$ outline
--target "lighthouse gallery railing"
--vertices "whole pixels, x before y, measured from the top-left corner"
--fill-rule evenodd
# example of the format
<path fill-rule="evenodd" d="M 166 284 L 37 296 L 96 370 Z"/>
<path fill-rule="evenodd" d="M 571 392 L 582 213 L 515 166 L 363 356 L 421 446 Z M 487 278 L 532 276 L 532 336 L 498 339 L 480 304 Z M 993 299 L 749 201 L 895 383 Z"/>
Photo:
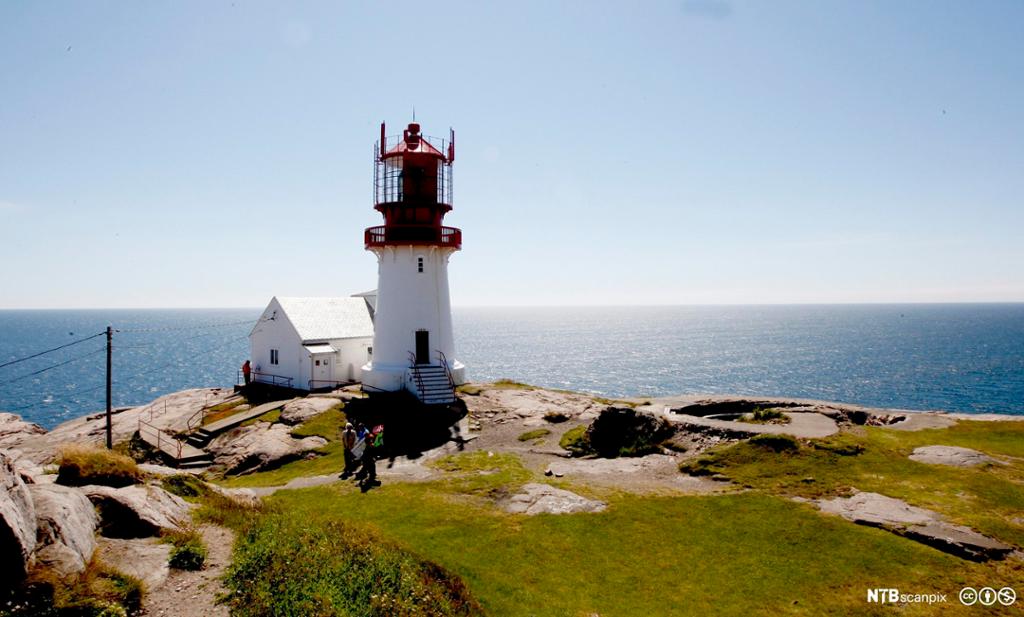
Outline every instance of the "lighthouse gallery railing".
<path fill-rule="evenodd" d="M 390 226 L 378 226 L 365 229 L 365 247 L 378 247 L 388 245 L 410 244 L 439 245 L 445 247 L 461 248 L 462 238 L 460 229 L 452 227 Z"/>

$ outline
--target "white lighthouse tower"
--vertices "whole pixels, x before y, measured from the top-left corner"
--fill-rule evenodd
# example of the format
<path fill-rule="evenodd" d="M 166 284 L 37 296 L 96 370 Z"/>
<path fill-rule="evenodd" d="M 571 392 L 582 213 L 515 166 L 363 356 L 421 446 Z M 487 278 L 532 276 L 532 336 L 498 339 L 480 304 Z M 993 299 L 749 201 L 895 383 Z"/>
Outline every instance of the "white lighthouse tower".
<path fill-rule="evenodd" d="M 362 386 L 369 391 L 410 391 L 428 405 L 454 402 L 454 387 L 464 382 L 464 367 L 455 357 L 447 271 L 449 257 L 461 248 L 461 230 L 442 225 L 444 215 L 452 209 L 452 164 L 454 160 L 454 132 L 445 140 L 422 136 L 418 123 L 411 123 L 401 136 L 387 136 L 382 122 L 380 142 L 375 146 L 375 209 L 383 214 L 386 224 L 365 230 L 365 247 L 378 257 L 378 285 L 371 361 L 362 368 Z"/>

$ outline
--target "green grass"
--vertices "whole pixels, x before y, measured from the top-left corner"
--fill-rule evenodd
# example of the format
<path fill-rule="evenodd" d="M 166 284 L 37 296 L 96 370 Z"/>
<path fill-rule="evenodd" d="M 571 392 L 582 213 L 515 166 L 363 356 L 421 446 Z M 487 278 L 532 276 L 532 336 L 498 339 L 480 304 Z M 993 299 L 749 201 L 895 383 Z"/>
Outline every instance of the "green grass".
<path fill-rule="evenodd" d="M 203 416 L 202 424 L 207 425 L 238 413 L 236 408 L 248 402 L 243 398 L 242 399 L 221 403 L 210 407 Z"/>
<path fill-rule="evenodd" d="M 445 456 L 430 463 L 435 468 L 446 473 L 445 478 L 439 483 L 447 490 L 454 493 L 470 494 L 491 497 L 503 497 L 532 478 L 532 474 L 522 464 L 521 460 L 513 454 L 481 450 Z"/>
<path fill-rule="evenodd" d="M 1007 465 L 986 465 L 973 468 L 957 468 L 916 462 L 907 458 L 915 447 L 926 445 L 953 445 L 973 448 L 989 454 L 1019 456 L 1024 453 L 1024 422 L 963 421 L 951 428 L 909 432 L 877 427 L 863 427 L 777 451 L 749 441 L 715 449 L 684 465 L 683 471 L 696 474 L 720 474 L 742 485 L 782 495 L 816 497 L 845 494 L 855 489 L 880 493 L 907 501 L 913 505 L 938 511 L 953 522 L 970 526 L 982 533 L 1024 547 L 1024 527 L 1019 518 L 1024 509 L 1024 461 L 1011 459 Z"/>
<path fill-rule="evenodd" d="M 342 409 L 344 404 L 339 405 L 312 417 L 291 431 L 292 436 L 298 438 L 313 436 L 320 436 L 331 442 L 341 441 L 341 436 L 346 420 L 346 416 Z"/>
<path fill-rule="evenodd" d="M 226 574 L 225 583 L 232 592 L 228 600 L 232 616 L 239 617 L 274 615 L 329 615 L 390 616 L 434 615 L 438 616 L 481 615 L 481 610 L 458 578 L 442 568 L 407 551 L 380 536 L 370 524 L 342 521 L 335 517 L 294 517 L 290 512 L 268 512 L 245 527 L 235 549 L 233 563 Z"/>
<path fill-rule="evenodd" d="M 481 386 L 473 384 L 464 384 L 456 387 L 456 391 L 462 394 L 473 396 L 477 396 L 485 389 Z"/>
<path fill-rule="evenodd" d="M 57 462 L 58 466 L 57 483 L 72 486 L 95 484 L 117 487 L 124 487 L 141 481 L 142 474 L 134 460 L 126 455 L 102 448 L 76 445 L 69 445 L 62 449 Z"/>
<path fill-rule="evenodd" d="M 294 428 L 290 434 L 295 437 L 319 436 L 329 441 L 326 445 L 314 451 L 319 456 L 311 459 L 303 459 L 287 463 L 273 470 L 259 473 L 226 478 L 217 481 L 225 486 L 242 487 L 259 487 L 284 485 L 290 480 L 300 477 L 340 473 L 344 466 L 344 449 L 340 440 L 346 416 L 339 406 L 316 415 Z"/>
<path fill-rule="evenodd" d="M 540 428 L 525 432 L 518 436 L 518 441 L 525 442 L 540 439 L 550 434 L 551 430 L 544 428 Z"/>
<path fill-rule="evenodd" d="M 333 520 L 369 527 L 404 549 L 431 560 L 462 579 L 487 612 L 494 615 L 547 615 L 872 614 L 864 599 L 865 589 L 890 581 L 902 589 L 957 590 L 964 585 L 1019 576 L 1019 565 L 969 563 L 880 530 L 856 526 L 838 518 L 822 516 L 809 506 L 758 493 L 708 497 L 612 497 L 609 509 L 599 514 L 522 516 L 503 513 L 485 500 L 467 501 L 454 492 L 451 483 L 394 484 L 361 495 L 346 484 L 277 493 L 271 503 L 292 521 L 305 521 L 313 530 Z M 484 465 L 477 457 L 455 465 L 463 473 Z M 914 606 L 903 614 L 922 614 Z"/>

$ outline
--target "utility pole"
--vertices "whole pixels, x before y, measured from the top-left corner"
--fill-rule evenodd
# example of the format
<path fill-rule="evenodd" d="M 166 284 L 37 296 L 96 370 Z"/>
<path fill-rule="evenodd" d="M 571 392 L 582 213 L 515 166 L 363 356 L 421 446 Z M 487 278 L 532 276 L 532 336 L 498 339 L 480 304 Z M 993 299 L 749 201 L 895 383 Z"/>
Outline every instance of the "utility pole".
<path fill-rule="evenodd" d="M 106 349 L 106 447 L 111 450 L 113 445 L 112 440 L 112 339 L 113 329 L 109 325 L 106 330 L 106 338 L 107 342 Z"/>

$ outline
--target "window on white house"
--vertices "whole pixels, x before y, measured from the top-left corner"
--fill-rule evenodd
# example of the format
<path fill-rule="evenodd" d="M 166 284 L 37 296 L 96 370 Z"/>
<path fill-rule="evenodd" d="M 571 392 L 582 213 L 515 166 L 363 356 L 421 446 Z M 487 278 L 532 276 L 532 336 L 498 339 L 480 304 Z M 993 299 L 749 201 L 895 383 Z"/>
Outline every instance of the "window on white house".
<path fill-rule="evenodd" d="M 419 273 L 423 273 L 424 271 L 424 258 L 422 257 L 418 257 L 417 260 L 417 268 Z"/>
<path fill-rule="evenodd" d="M 279 365 L 279 353 L 277 349 L 270 349 L 270 365 Z"/>
<path fill-rule="evenodd" d="M 368 346 L 367 349 L 367 354 L 368 358 L 372 358 L 373 353 L 373 349 L 372 346 Z"/>

